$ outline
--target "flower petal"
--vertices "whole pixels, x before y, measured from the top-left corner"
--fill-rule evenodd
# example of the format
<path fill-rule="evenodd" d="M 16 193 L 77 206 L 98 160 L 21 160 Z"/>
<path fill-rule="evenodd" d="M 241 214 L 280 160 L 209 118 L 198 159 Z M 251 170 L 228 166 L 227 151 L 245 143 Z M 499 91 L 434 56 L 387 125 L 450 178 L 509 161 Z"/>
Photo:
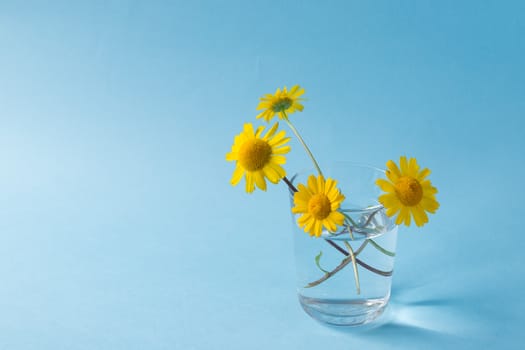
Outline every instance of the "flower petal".
<path fill-rule="evenodd" d="M 310 189 L 311 193 L 315 194 L 319 193 L 317 186 L 317 181 L 315 176 L 314 175 L 310 175 L 307 180 L 308 188 Z"/>
<path fill-rule="evenodd" d="M 256 138 L 260 138 L 260 136 L 262 132 L 263 130 L 264 132 L 265 127 L 263 126 L 259 126 L 255 131 L 255 136 Z"/>
<path fill-rule="evenodd" d="M 230 152 L 226 154 L 226 160 L 229 161 L 234 161 L 238 160 L 237 157 L 238 156 L 236 152 Z"/>
<path fill-rule="evenodd" d="M 396 206 L 394 207 L 390 207 L 386 209 L 386 215 L 390 217 L 394 216 L 400 210 L 400 206 Z"/>
<path fill-rule="evenodd" d="M 267 166 L 269 166 L 279 175 L 279 179 L 282 179 L 285 175 L 286 177 L 286 170 L 285 172 L 284 168 L 277 164 L 270 164 Z"/>
<path fill-rule="evenodd" d="M 431 213 L 435 213 L 438 208 L 439 208 L 439 204 L 435 199 L 425 196 L 424 195 L 420 203 L 421 207 L 425 210 Z"/>
<path fill-rule="evenodd" d="M 318 220 L 316 220 L 314 224 L 313 233 L 316 237 L 320 237 L 322 233 L 322 221 Z"/>
<path fill-rule="evenodd" d="M 410 159 L 408 164 L 407 175 L 413 178 L 416 178 L 419 170 L 419 166 L 415 158 L 410 158 Z"/>
<path fill-rule="evenodd" d="M 316 181 L 317 179 L 317 183 L 318 193 L 325 193 L 325 181 L 323 176 L 322 175 L 318 175 Z"/>
<path fill-rule="evenodd" d="M 329 178 L 326 180 L 324 193 L 330 196 L 331 191 L 335 188 L 337 182 L 330 178 Z"/>
<path fill-rule="evenodd" d="M 390 159 L 387 163 L 387 167 L 386 174 L 390 181 L 391 181 L 394 183 L 401 177 L 401 173 L 397 165 L 391 160 Z"/>
<path fill-rule="evenodd" d="M 331 220 L 328 218 L 322 221 L 324 227 L 329 231 L 333 233 L 336 232 L 337 228 L 336 224 Z"/>
<path fill-rule="evenodd" d="M 329 216 L 328 218 L 338 225 L 342 225 L 344 221 L 344 215 L 341 213 L 337 211 L 332 211 Z"/>
<path fill-rule="evenodd" d="M 299 185 L 299 191 L 294 193 L 294 204 L 297 205 L 300 203 L 300 204 L 307 205 L 307 204 L 312 196 L 309 192 L 310 191 L 305 191 L 301 190 L 301 186 L 305 187 L 303 185 Z"/>
<path fill-rule="evenodd" d="M 264 140 L 268 140 L 269 139 L 274 135 L 278 128 L 279 124 L 278 122 L 272 126 L 263 138 Z"/>
<path fill-rule="evenodd" d="M 270 159 L 270 162 L 281 165 L 286 163 L 286 158 L 284 156 L 278 155 L 272 155 Z"/>
<path fill-rule="evenodd" d="M 414 218 L 415 222 L 418 227 L 422 226 L 426 223 L 428 222 L 428 217 L 423 209 L 418 205 L 418 206 L 411 207 L 411 211 Z"/>
<path fill-rule="evenodd" d="M 406 156 L 401 156 L 400 159 L 400 165 L 401 173 L 402 175 L 406 175 L 408 172 L 408 164 Z"/>
<path fill-rule="evenodd" d="M 410 222 L 410 212 L 408 208 L 406 207 L 401 207 L 401 209 L 396 219 L 396 224 L 399 225 L 403 223 L 404 222 L 406 226 L 409 226 Z"/>
<path fill-rule="evenodd" d="M 245 123 L 244 126 L 243 132 L 244 132 L 246 136 L 253 137 L 255 137 L 254 128 L 253 130 L 253 125 L 250 123 Z"/>
<path fill-rule="evenodd" d="M 377 179 L 375 183 L 382 191 L 387 192 L 395 192 L 395 190 L 394 185 L 390 182 L 384 179 Z"/>
<path fill-rule="evenodd" d="M 391 207 L 401 206 L 401 203 L 395 193 L 388 193 L 381 195 L 378 199 L 380 203 L 384 206 L 388 208 Z"/>
<path fill-rule="evenodd" d="M 297 220 L 297 222 L 301 227 L 306 225 L 310 220 L 314 220 L 313 219 L 310 214 L 306 213 L 306 214 L 300 216 Z"/>
<path fill-rule="evenodd" d="M 305 232 L 310 234 L 310 236 L 314 235 L 313 231 L 314 229 L 314 227 L 317 221 L 315 219 L 311 218 L 311 220 L 307 221 L 306 225 L 304 226 L 304 230 Z"/>
<path fill-rule="evenodd" d="M 431 171 L 427 168 L 425 168 L 417 175 L 416 179 L 421 182 L 422 181 L 429 175 L 430 175 Z"/>
<path fill-rule="evenodd" d="M 239 164 L 237 164 L 230 181 L 231 185 L 235 186 L 236 185 L 238 184 L 244 174 L 245 171 L 244 170 Z"/>
<path fill-rule="evenodd" d="M 279 182 L 281 179 L 281 178 L 276 170 L 272 167 L 267 165 L 262 170 L 264 174 L 265 177 L 269 179 L 268 180 L 275 184 Z"/>
<path fill-rule="evenodd" d="M 298 103 L 294 103 L 293 105 L 294 109 L 295 109 L 301 112 L 304 110 L 304 106 L 302 104 Z"/>
<path fill-rule="evenodd" d="M 267 187 L 266 186 L 266 182 L 264 178 L 263 173 L 262 171 L 257 171 L 253 173 L 253 176 L 255 180 L 255 182 L 258 188 L 264 191 L 266 191 Z"/>
<path fill-rule="evenodd" d="M 275 148 L 273 150 L 273 154 L 285 154 L 290 152 L 291 148 L 290 146 L 283 146 L 285 147 Z"/>
<path fill-rule="evenodd" d="M 255 188 L 254 185 L 254 181 L 253 176 L 251 172 L 246 172 L 245 181 L 246 179 L 246 191 L 247 193 L 251 193 L 253 192 Z"/>

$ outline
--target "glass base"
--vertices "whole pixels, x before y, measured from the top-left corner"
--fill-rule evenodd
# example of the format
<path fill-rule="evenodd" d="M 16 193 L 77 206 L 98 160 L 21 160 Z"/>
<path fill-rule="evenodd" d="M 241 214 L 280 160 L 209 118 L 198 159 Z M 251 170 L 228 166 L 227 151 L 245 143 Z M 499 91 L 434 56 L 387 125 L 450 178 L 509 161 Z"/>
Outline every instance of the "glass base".
<path fill-rule="evenodd" d="M 344 300 L 324 299 L 310 298 L 299 295 L 299 300 L 302 307 L 311 317 L 321 322 L 332 325 L 341 326 L 356 326 L 365 324 L 371 322 L 381 315 L 384 311 L 388 302 L 388 298 L 370 299 L 352 299 Z"/>

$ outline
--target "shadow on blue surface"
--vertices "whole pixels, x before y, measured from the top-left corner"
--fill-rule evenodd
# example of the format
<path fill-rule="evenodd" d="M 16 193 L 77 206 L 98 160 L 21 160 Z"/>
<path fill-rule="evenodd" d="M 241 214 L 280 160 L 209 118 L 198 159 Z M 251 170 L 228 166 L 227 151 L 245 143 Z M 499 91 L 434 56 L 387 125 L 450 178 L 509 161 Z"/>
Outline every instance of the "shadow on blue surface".
<path fill-rule="evenodd" d="M 393 346 L 403 346 L 416 345 L 421 346 L 428 342 L 438 342 L 442 344 L 452 344 L 464 348 L 469 348 L 471 336 L 479 333 L 481 329 L 477 326 L 473 328 L 472 318 L 467 309 L 463 308 L 466 301 L 459 298 L 439 298 L 406 302 L 393 298 L 384 314 L 377 320 L 370 324 L 358 327 L 345 327 L 329 326 L 330 329 L 343 334 L 348 334 L 368 342 Z"/>

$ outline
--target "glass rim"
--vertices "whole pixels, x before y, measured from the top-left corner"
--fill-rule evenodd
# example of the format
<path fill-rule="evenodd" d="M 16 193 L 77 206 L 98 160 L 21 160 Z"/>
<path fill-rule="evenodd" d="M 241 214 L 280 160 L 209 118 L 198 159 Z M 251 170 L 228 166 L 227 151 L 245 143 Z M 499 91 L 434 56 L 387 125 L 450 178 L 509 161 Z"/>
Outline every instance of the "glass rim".
<path fill-rule="evenodd" d="M 369 169 L 377 172 L 382 174 L 386 174 L 385 170 L 374 166 L 367 163 L 350 161 L 335 160 L 326 163 L 332 165 L 343 164 L 347 166 L 351 166 L 357 168 Z M 359 209 L 358 208 L 352 209 L 348 209 L 340 208 L 341 211 L 347 213 L 369 213 L 382 210 L 384 207 L 381 203 L 377 203 L 379 204 Z M 290 181 L 293 185 L 298 176 L 305 175 L 309 173 L 317 174 L 316 168 L 311 168 L 306 168 L 300 171 L 296 172 L 291 176 Z M 291 199 L 293 199 L 294 191 L 293 193 L 291 189 L 289 190 Z"/>
<path fill-rule="evenodd" d="M 368 163 L 360 162 L 346 161 L 337 160 L 333 161 L 330 161 L 326 163 L 330 165 L 338 164 L 342 164 L 352 166 L 358 168 L 367 168 L 381 173 L 386 174 L 386 170 L 379 168 Z M 290 181 L 299 175 L 303 175 L 304 173 L 309 172 L 317 173 L 316 169 L 313 167 L 309 167 L 311 168 L 304 168 L 301 170 L 294 173 L 290 179 Z"/>

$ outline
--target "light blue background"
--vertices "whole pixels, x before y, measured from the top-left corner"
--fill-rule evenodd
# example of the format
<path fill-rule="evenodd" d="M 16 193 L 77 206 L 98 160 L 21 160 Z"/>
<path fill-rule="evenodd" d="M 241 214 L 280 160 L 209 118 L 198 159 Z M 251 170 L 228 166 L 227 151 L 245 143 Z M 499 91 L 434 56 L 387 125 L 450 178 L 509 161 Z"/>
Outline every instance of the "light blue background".
<path fill-rule="evenodd" d="M 418 349 L 474 349 L 481 348 L 520 349 L 524 339 L 523 204 L 525 80 L 525 2 L 519 1 L 161 1 L 0 2 L 0 349 Z M 422 165 L 433 169 L 432 180 L 439 189 L 440 210 L 422 230 L 401 228 L 390 312 L 376 329 L 349 331 L 322 326 L 305 315 L 296 301 L 290 220 L 286 191 L 282 184 L 250 196 L 228 184 L 234 166 L 223 159 L 245 121 L 253 121 L 258 97 L 283 85 L 301 84 L 307 91 L 304 112 L 293 117 L 318 159 L 344 159 L 381 166 L 403 154 L 417 157 Z M 289 173 L 309 163 L 295 142 L 288 169 Z"/>

